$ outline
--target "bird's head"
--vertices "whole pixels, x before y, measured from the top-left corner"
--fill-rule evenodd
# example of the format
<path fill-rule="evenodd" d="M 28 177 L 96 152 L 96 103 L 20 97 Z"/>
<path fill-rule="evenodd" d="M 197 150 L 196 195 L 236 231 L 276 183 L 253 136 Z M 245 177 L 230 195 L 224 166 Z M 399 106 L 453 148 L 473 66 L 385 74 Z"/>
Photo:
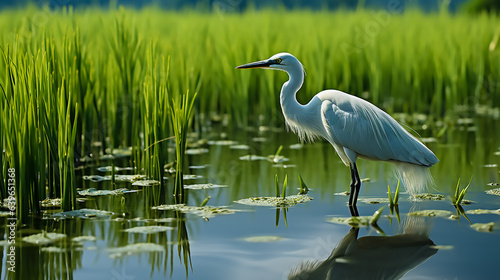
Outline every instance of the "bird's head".
<path fill-rule="evenodd" d="M 265 69 L 280 70 L 288 72 L 299 70 L 305 73 L 302 65 L 298 59 L 291 54 L 283 52 L 285 53 L 279 53 L 272 56 L 268 59 L 237 66 L 236 69 L 264 68 Z"/>

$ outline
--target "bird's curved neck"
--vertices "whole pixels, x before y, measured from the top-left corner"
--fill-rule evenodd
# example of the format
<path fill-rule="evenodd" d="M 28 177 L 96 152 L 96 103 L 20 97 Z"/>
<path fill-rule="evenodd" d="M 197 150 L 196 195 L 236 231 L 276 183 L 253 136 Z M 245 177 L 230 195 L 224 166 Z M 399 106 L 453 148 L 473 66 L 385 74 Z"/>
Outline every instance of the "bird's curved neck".
<path fill-rule="evenodd" d="M 297 68 L 287 72 L 289 76 L 289 80 L 283 84 L 281 91 L 280 97 L 280 101 L 284 116 L 288 120 L 297 121 L 298 113 L 302 108 L 304 106 L 298 102 L 296 98 L 296 95 L 300 88 L 301 88 L 304 81 L 304 75 L 302 69 Z"/>

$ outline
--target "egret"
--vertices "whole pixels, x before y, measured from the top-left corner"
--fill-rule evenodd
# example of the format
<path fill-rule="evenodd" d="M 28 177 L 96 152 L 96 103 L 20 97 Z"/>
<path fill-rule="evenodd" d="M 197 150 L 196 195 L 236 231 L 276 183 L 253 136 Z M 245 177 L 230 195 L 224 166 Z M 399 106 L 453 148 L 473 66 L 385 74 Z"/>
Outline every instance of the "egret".
<path fill-rule="evenodd" d="M 318 93 L 305 106 L 297 101 L 296 96 L 304 81 L 304 69 L 300 61 L 289 53 L 278 53 L 268 59 L 238 66 L 235 69 L 261 68 L 285 71 L 290 79 L 283 84 L 280 95 L 280 103 L 287 127 L 291 129 L 302 141 L 307 140 L 311 141 L 319 137 L 326 139 L 334 148 L 342 161 L 350 170 L 351 176 L 349 206 L 355 206 L 361 185 L 361 182 L 356 164 L 357 158 L 384 161 L 394 163 L 399 178 L 411 195 L 421 193 L 432 180 L 428 167 L 436 164 L 438 160 L 434 153 L 400 125 L 394 118 L 376 106 L 358 97 L 336 90 L 325 90 Z"/>

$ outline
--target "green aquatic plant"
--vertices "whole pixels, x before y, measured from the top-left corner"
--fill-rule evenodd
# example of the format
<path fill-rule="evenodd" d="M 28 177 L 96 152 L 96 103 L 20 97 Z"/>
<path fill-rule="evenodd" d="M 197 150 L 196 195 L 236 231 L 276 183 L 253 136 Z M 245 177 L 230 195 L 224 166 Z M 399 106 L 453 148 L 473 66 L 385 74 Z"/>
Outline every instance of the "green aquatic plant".
<path fill-rule="evenodd" d="M 299 194 L 307 194 L 309 190 L 307 186 L 303 180 L 300 174 L 298 175 L 299 181 L 299 185 L 300 187 Z"/>
<path fill-rule="evenodd" d="M 169 156 L 167 138 L 172 136 L 171 99 L 180 101 L 186 92 L 204 92 L 193 104 L 194 127 L 199 127 L 223 115 L 232 126 L 240 127 L 256 123 L 260 125 L 282 125 L 277 94 L 284 78 L 281 73 L 258 73 L 234 71 L 234 66 L 283 50 L 294 53 L 303 61 L 309 75 L 303 89 L 303 101 L 324 88 L 335 88 L 361 96 L 391 112 L 404 112 L 404 123 L 418 123 L 433 128 L 444 115 L 445 123 L 453 123 L 449 116 L 461 108 L 479 111 L 479 106 L 488 108 L 500 101 L 498 82 L 500 59 L 497 42 L 499 18 L 493 15 L 472 16 L 463 14 L 452 15 L 425 13 L 416 10 L 391 15 L 391 24 L 379 30 L 366 45 L 360 46 L 351 32 L 374 17 L 369 10 L 344 11 L 298 11 L 251 10 L 236 14 L 226 13 L 222 25 L 218 16 L 210 13 L 188 11 L 174 12 L 149 7 L 139 10 L 124 8 L 118 10 L 93 8 L 73 10 L 55 9 L 50 11 L 51 20 L 37 27 L 25 19 L 36 18 L 41 10 L 33 5 L 26 8 L 0 11 L 0 49 L 0 144 L 1 148 L 0 196 L 7 197 L 5 178 L 8 168 L 15 168 L 17 217 L 26 219 L 30 212 L 40 212 L 40 201 L 46 198 L 62 198 L 62 207 L 67 210 L 75 207 L 74 163 L 101 162 L 123 150 L 132 155 L 128 163 L 163 185 L 163 167 Z M 286 30 L 273 29 L 277 13 Z M 436 127 L 438 137 L 451 126 Z M 270 160 L 281 162 L 284 158 L 277 152 Z M 431 28 L 438 23 L 450 27 L 445 30 Z M 290 45 L 286 37 L 296 37 L 298 44 Z M 421 120 L 412 116 L 418 112 L 428 116 Z"/>
<path fill-rule="evenodd" d="M 465 188 L 460 191 L 459 185 L 460 183 L 460 177 L 459 179 L 456 188 L 455 193 L 452 199 L 453 206 L 454 205 L 459 205 L 461 204 L 466 193 L 469 187 L 472 180 L 472 177 L 471 179 Z"/>
<path fill-rule="evenodd" d="M 183 173 L 185 153 L 187 145 L 187 135 L 191 118 L 193 111 L 194 103 L 197 93 L 191 94 L 187 90 L 186 94 L 179 96 L 179 100 L 172 99 L 171 110 L 171 116 L 172 126 L 175 135 L 176 149 L 176 173 L 174 187 L 174 193 L 177 198 L 180 198 L 179 202 L 184 202 L 185 198 L 184 191 L 184 184 Z"/>
<path fill-rule="evenodd" d="M 394 201 L 392 198 L 391 190 L 389 184 L 388 187 L 388 195 L 390 207 L 393 208 L 393 207 L 398 205 L 399 197 L 399 188 L 400 184 L 398 179 L 398 182 L 394 197 Z"/>
<path fill-rule="evenodd" d="M 285 177 L 283 185 L 281 197 L 284 199 L 286 198 L 287 182 L 287 175 L 285 175 Z"/>
<path fill-rule="evenodd" d="M 210 199 L 211 197 L 212 196 L 208 196 L 208 197 L 204 199 L 200 205 L 200 207 L 202 207 L 206 206 L 206 205 Z"/>

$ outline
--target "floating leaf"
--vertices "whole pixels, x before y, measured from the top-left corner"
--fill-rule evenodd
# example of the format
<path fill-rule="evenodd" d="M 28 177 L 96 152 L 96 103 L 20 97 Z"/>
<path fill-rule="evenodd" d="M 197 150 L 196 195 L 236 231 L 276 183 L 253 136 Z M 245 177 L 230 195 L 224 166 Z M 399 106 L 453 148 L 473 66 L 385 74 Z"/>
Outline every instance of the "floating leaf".
<path fill-rule="evenodd" d="M 43 247 L 42 246 L 41 251 L 48 253 L 61 253 L 70 251 L 73 249 L 68 248 L 64 248 L 52 246 L 48 246 L 50 247 Z"/>
<path fill-rule="evenodd" d="M 495 224 L 494 222 L 489 222 L 491 223 L 476 223 L 471 225 L 471 229 L 472 228 L 478 231 L 483 232 L 492 232 Z"/>
<path fill-rule="evenodd" d="M 361 199 L 359 199 L 357 200 L 368 204 L 390 203 L 388 202 L 390 202 L 388 198 L 365 198 Z"/>
<path fill-rule="evenodd" d="M 415 197 L 416 199 L 431 200 L 443 200 L 445 199 L 444 195 L 439 194 L 425 193 L 423 194 L 416 194 Z"/>
<path fill-rule="evenodd" d="M 78 194 L 84 196 L 94 196 L 113 195 L 121 195 L 123 194 L 136 192 L 139 190 L 129 190 L 125 188 L 118 189 L 114 190 L 98 190 L 94 188 L 89 188 L 91 189 L 81 190 L 83 191 L 78 191 Z"/>
<path fill-rule="evenodd" d="M 487 194 L 500 196 L 500 188 L 495 188 L 497 189 L 491 189 L 486 191 Z"/>
<path fill-rule="evenodd" d="M 184 185 L 184 189 L 198 190 L 207 189 L 222 188 L 229 187 L 226 185 L 220 185 L 208 183 L 206 184 L 198 184 Z"/>
<path fill-rule="evenodd" d="M 334 195 L 343 196 L 349 196 L 350 194 L 350 192 L 348 191 L 343 191 L 345 192 L 334 193 Z"/>
<path fill-rule="evenodd" d="M 172 210 L 179 211 L 184 213 L 193 214 L 205 218 L 209 218 L 214 217 L 218 215 L 229 214 L 233 214 L 237 211 L 242 211 L 240 210 L 231 209 L 223 207 L 203 206 L 204 207 L 196 206 L 189 206 L 182 204 L 175 204 L 171 205 L 162 205 L 151 208 L 157 210 Z"/>
<path fill-rule="evenodd" d="M 483 209 L 472 209 L 465 212 L 468 214 L 495 214 L 500 215 L 500 209 L 493 210 Z"/>
<path fill-rule="evenodd" d="M 165 250 L 164 246 L 152 243 L 139 243 L 135 244 L 131 244 L 126 246 L 114 248 L 110 248 L 107 250 L 110 258 L 118 258 L 123 257 L 129 255 L 147 252 L 161 252 L 165 251 Z"/>
<path fill-rule="evenodd" d="M 420 211 L 416 211 L 408 213 L 408 215 L 413 216 L 422 216 L 435 217 L 433 216 L 440 217 L 450 218 L 455 215 L 451 211 L 443 210 L 422 210 Z"/>
<path fill-rule="evenodd" d="M 44 232 L 24 237 L 21 239 L 25 242 L 26 242 L 39 245 L 46 245 L 63 239 L 67 237 L 67 235 L 66 234 L 56 233 L 48 233 Z"/>
<path fill-rule="evenodd" d="M 72 241 L 76 242 L 80 242 L 84 243 L 82 242 L 92 241 L 96 241 L 96 237 L 94 236 L 80 236 L 72 238 Z"/>
<path fill-rule="evenodd" d="M 231 148 L 229 149 L 242 150 L 247 150 L 251 148 L 247 145 L 233 145 L 229 147 Z"/>
<path fill-rule="evenodd" d="M 51 198 L 45 198 L 41 203 L 42 207 L 45 208 L 57 208 L 61 207 L 61 198 L 49 199 Z"/>
<path fill-rule="evenodd" d="M 302 149 L 304 145 L 302 144 L 292 144 L 294 145 L 290 145 L 289 148 L 292 149 Z"/>
<path fill-rule="evenodd" d="M 330 223 L 341 224 L 348 225 L 354 227 L 368 226 L 373 217 L 374 216 L 352 216 L 350 217 L 336 217 L 328 218 L 326 221 Z"/>
<path fill-rule="evenodd" d="M 312 200 L 313 198 L 307 195 L 292 195 L 284 198 L 282 197 L 255 197 L 237 200 L 236 203 L 255 206 L 264 206 L 285 207 L 289 207 L 297 204 L 306 202 Z"/>
<path fill-rule="evenodd" d="M 204 169 L 208 167 L 210 165 L 192 165 L 188 167 L 191 169 Z"/>
<path fill-rule="evenodd" d="M 187 149 L 185 152 L 186 154 L 191 155 L 197 155 L 204 154 L 209 152 L 209 150 L 205 148 L 199 148 L 195 149 Z"/>
<path fill-rule="evenodd" d="M 101 172 L 110 172 L 114 169 L 113 168 L 112 166 L 104 166 L 102 167 L 98 167 L 97 170 Z M 122 171 L 130 171 L 135 169 L 132 167 L 116 167 L 115 165 L 114 170 L 115 172 Z"/>
<path fill-rule="evenodd" d="M 241 160 L 250 161 L 264 160 L 267 160 L 267 157 L 260 156 L 256 155 L 246 155 L 238 158 Z"/>
<path fill-rule="evenodd" d="M 276 163 L 280 163 L 284 162 L 289 161 L 289 159 L 283 156 L 279 155 L 270 155 L 266 158 L 269 162 Z"/>
<path fill-rule="evenodd" d="M 115 175 L 115 181 L 120 182 L 132 182 L 146 178 L 146 176 L 144 175 Z M 95 182 L 107 181 L 111 181 L 113 176 L 109 175 L 105 176 L 93 175 L 89 175 L 91 176 L 83 176 L 84 181 L 85 180 L 89 180 Z"/>
<path fill-rule="evenodd" d="M 94 209 L 78 209 L 80 210 L 75 210 L 63 212 L 56 213 L 44 216 L 44 218 L 56 218 L 60 219 L 75 218 L 110 218 L 113 214 L 112 212 Z"/>
<path fill-rule="evenodd" d="M 223 146 L 228 146 L 237 145 L 238 143 L 237 141 L 227 140 L 220 140 L 216 141 L 208 141 L 209 146 L 210 145 Z"/>
<path fill-rule="evenodd" d="M 200 175 L 194 175 L 186 174 L 188 175 L 183 175 L 183 179 L 185 180 L 189 180 L 200 179 L 204 177 Z"/>
<path fill-rule="evenodd" d="M 136 186 L 147 187 L 151 186 L 160 185 L 160 182 L 155 180 L 138 180 L 140 181 L 136 181 L 131 185 Z"/>
<path fill-rule="evenodd" d="M 154 233 L 165 232 L 174 229 L 173 227 L 163 226 L 137 226 L 139 227 L 130 228 L 123 230 L 123 231 L 131 233 L 153 234 Z"/>
<path fill-rule="evenodd" d="M 276 242 L 284 239 L 283 237 L 275 236 L 254 236 L 250 237 L 242 238 L 241 240 L 248 242 L 255 243 L 261 243 Z"/>

